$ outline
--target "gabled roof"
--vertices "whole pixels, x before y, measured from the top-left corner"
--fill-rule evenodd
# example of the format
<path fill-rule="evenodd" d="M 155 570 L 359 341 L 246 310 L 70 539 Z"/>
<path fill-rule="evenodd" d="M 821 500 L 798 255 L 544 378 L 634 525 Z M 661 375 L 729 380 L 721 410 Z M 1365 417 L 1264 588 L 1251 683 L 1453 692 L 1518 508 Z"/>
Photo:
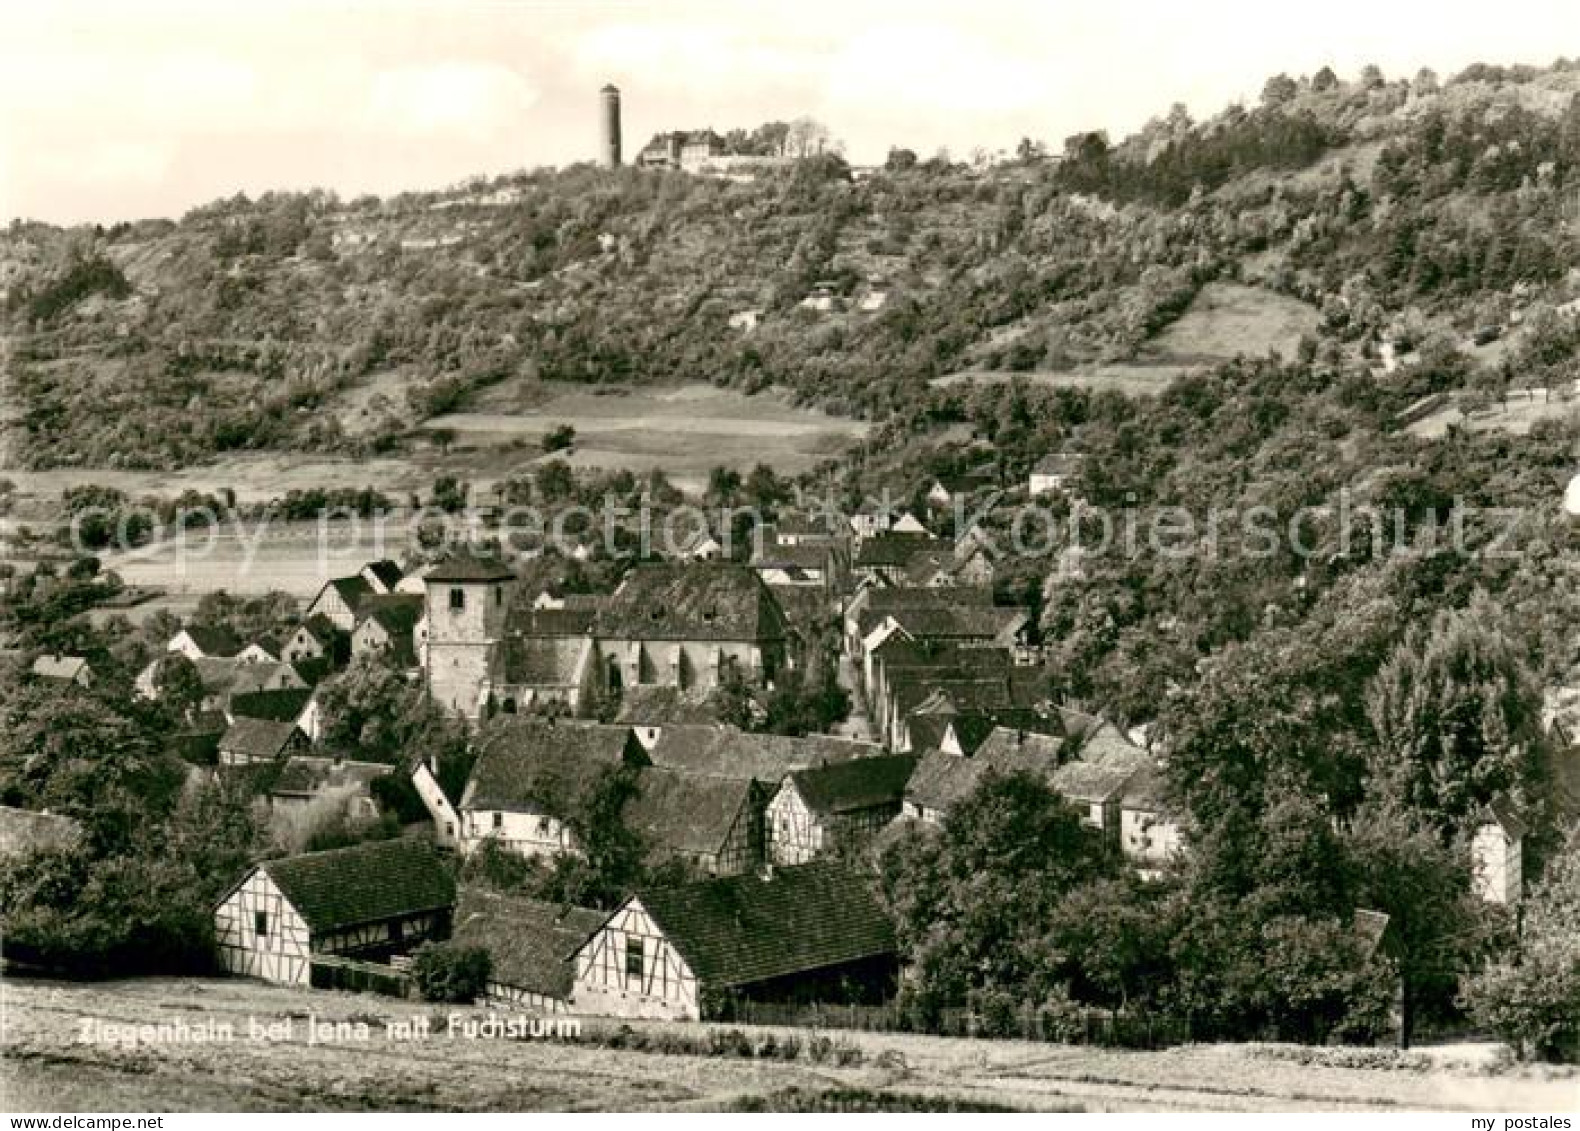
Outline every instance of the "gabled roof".
<path fill-rule="evenodd" d="M 687 725 L 713 728 L 720 726 L 720 703 L 711 695 L 664 685 L 635 685 L 622 690 L 619 711 L 614 722 L 642 726 L 662 726 Z"/>
<path fill-rule="evenodd" d="M 1482 820 L 1497 824 L 1510 839 L 1518 839 L 1524 836 L 1528 830 L 1527 826 L 1516 810 L 1512 802 L 1506 794 L 1500 793 L 1488 802 L 1481 814 Z"/>
<path fill-rule="evenodd" d="M 820 537 L 833 538 L 841 535 L 842 531 L 830 514 L 792 512 L 780 514 L 774 528 L 777 533 L 799 537 Z"/>
<path fill-rule="evenodd" d="M 834 863 L 817 862 L 793 867 L 777 868 L 765 876 L 752 874 L 715 879 L 679 887 L 644 890 L 636 897 L 701 982 L 712 987 L 742 986 L 895 953 L 894 928 L 876 899 L 860 878 Z"/>
<path fill-rule="evenodd" d="M 916 759 L 905 754 L 858 759 L 799 771 L 789 774 L 789 780 L 810 810 L 819 815 L 833 815 L 886 806 L 898 806 L 903 798 L 906 786 L 916 766 Z"/>
<path fill-rule="evenodd" d="M 702 563 L 641 565 L 634 568 L 597 613 L 594 629 L 600 638 L 766 642 L 783 640 L 788 632 L 784 615 L 771 591 L 749 567 L 733 563 Z"/>
<path fill-rule="evenodd" d="M 1120 795 L 1133 775 L 1139 771 L 1140 767 L 1113 763 L 1095 763 L 1077 760 L 1062 766 L 1053 775 L 1049 783 L 1059 794 L 1073 801 L 1092 803 L 1103 803 L 1116 798 Z"/>
<path fill-rule="evenodd" d="M 648 766 L 639 771 L 637 782 L 638 792 L 626 805 L 622 816 L 628 827 L 642 837 L 659 861 L 676 854 L 718 854 L 737 823 L 749 820 L 753 783 L 748 780 L 688 773 Z"/>
<path fill-rule="evenodd" d="M 591 633 L 596 614 L 595 607 L 582 606 L 572 607 L 568 604 L 563 608 L 532 609 L 517 606 L 510 611 L 506 631 L 511 635 L 530 637 L 548 637 L 585 636 Z"/>
<path fill-rule="evenodd" d="M 386 559 L 367 562 L 363 567 L 363 570 L 374 575 L 386 590 L 392 590 L 402 579 L 403 573 L 399 565 L 395 561 Z"/>
<path fill-rule="evenodd" d="M 294 723 L 302 714 L 312 700 L 314 693 L 310 688 L 286 688 L 282 689 L 234 693 L 227 702 L 231 714 L 239 718 L 260 719 Z"/>
<path fill-rule="evenodd" d="M 563 817 L 601 780 L 604 774 L 624 765 L 639 766 L 647 761 L 645 752 L 628 727 L 519 717 L 503 717 L 491 723 L 478 740 L 479 753 L 459 806 L 462 810 L 496 810 L 552 814 Z"/>
<path fill-rule="evenodd" d="M 898 610 L 890 614 L 911 637 L 919 639 L 947 640 L 951 639 L 982 640 L 993 639 L 1023 626 L 1029 619 L 1029 613 L 1023 608 L 1001 607 L 943 607 Z"/>
<path fill-rule="evenodd" d="M 305 686 L 306 682 L 293 664 L 285 662 L 270 662 L 238 663 L 234 661 L 223 661 L 233 665 L 226 685 L 234 695 L 267 689 L 268 684 L 279 681 L 287 686 L 300 687 Z M 197 661 L 201 673 L 204 660 Z M 204 682 L 207 689 L 208 682 L 205 676 Z"/>
<path fill-rule="evenodd" d="M 513 570 L 497 558 L 485 557 L 468 552 L 458 551 L 437 562 L 424 576 L 425 581 L 438 583 L 455 581 L 464 582 L 486 582 L 514 580 L 516 576 Z"/>
<path fill-rule="evenodd" d="M 64 816 L 0 805 L 0 858 L 10 858 L 43 849 L 66 848 L 75 846 L 82 837 L 82 826 L 74 819 Z"/>
<path fill-rule="evenodd" d="M 455 884 L 433 845 L 413 838 L 399 838 L 266 861 L 259 865 L 316 934 L 408 915 L 451 909 L 455 902 Z"/>
<path fill-rule="evenodd" d="M 651 754 L 652 763 L 663 768 L 777 784 L 790 772 L 813 766 L 882 754 L 881 746 L 827 736 L 794 737 L 744 732 L 727 726 L 664 726 Z"/>
<path fill-rule="evenodd" d="M 242 754 L 254 760 L 271 760 L 279 756 L 299 732 L 293 721 L 283 721 L 238 717 L 225 732 L 219 743 L 220 750 Z"/>
<path fill-rule="evenodd" d="M 1161 766 L 1156 763 L 1147 763 L 1130 776 L 1121 791 L 1121 803 L 1125 808 L 1155 813 L 1166 813 L 1172 810 L 1171 793 L 1167 777 Z"/>
<path fill-rule="evenodd" d="M 903 533 L 888 531 L 862 540 L 855 561 L 856 567 L 905 567 L 921 552 L 936 549 L 948 549 L 952 544 L 938 539 L 927 533 Z"/>
<path fill-rule="evenodd" d="M 463 888 L 454 916 L 453 941 L 465 946 L 478 946 L 488 951 L 491 959 L 490 981 L 563 1000 L 570 996 L 574 978 L 573 954 L 607 919 L 604 912 L 497 893 L 474 887 Z"/>
<path fill-rule="evenodd" d="M 299 626 L 299 630 L 305 631 L 321 644 L 326 645 L 331 644 L 340 630 L 328 616 L 322 613 L 316 613 L 309 617 Z"/>
<path fill-rule="evenodd" d="M 1015 731 L 997 730 L 969 758 L 934 749 L 923 757 L 905 791 L 906 800 L 927 809 L 947 811 L 973 793 L 983 777 L 990 771 L 1004 773 L 1025 772 L 1047 779 L 1058 769 L 1062 745 L 1058 739 L 1045 736 L 1022 735 Z"/>
<path fill-rule="evenodd" d="M 425 598 L 420 594 L 371 594 L 357 608 L 358 621 L 374 620 L 393 637 L 410 639 L 415 626 L 424 614 Z"/>
<path fill-rule="evenodd" d="M 363 601 L 375 592 L 371 584 L 359 574 L 343 577 L 329 579 L 318 594 L 320 598 L 325 590 L 332 589 L 340 596 L 347 608 L 355 612 Z M 314 604 L 316 604 L 319 597 L 315 597 Z"/>
<path fill-rule="evenodd" d="M 243 643 L 231 629 L 222 625 L 190 624 L 181 629 L 197 647 L 203 656 L 211 658 L 226 658 L 235 656 L 244 647 Z"/>
<path fill-rule="evenodd" d="M 32 674 L 45 678 L 63 680 L 74 682 L 85 673 L 91 674 L 87 660 L 79 656 L 51 655 L 41 655 L 36 658 L 31 667 Z"/>
<path fill-rule="evenodd" d="M 799 542 L 791 545 L 767 545 L 759 547 L 754 553 L 750 563 L 754 569 L 778 568 L 821 571 L 827 568 L 832 550 L 827 544 Z"/>

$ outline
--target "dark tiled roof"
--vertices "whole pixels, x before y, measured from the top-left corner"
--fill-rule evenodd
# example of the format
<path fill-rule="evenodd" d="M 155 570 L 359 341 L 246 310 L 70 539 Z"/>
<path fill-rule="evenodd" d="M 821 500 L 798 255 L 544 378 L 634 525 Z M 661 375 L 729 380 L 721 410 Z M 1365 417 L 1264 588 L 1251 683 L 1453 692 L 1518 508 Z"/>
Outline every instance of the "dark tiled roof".
<path fill-rule="evenodd" d="M 454 915 L 453 941 L 463 945 L 481 947 L 489 952 L 492 966 L 491 981 L 559 999 L 568 999 L 573 985 L 574 967 L 570 957 L 602 924 L 607 916 L 602 912 L 469 888 L 463 890 Z"/>
<path fill-rule="evenodd" d="M 299 732 L 293 722 L 238 717 L 225 732 L 219 743 L 220 750 L 238 753 L 255 760 L 270 760 L 282 753 Z"/>
<path fill-rule="evenodd" d="M 326 645 L 331 644 L 340 630 L 328 616 L 322 613 L 316 613 L 304 621 L 301 627 L 320 643 Z"/>
<path fill-rule="evenodd" d="M 705 984 L 718 987 L 741 986 L 895 953 L 894 929 L 877 900 L 859 877 L 833 863 L 820 862 L 776 869 L 768 877 L 752 874 L 716 879 L 680 887 L 642 891 L 637 898 L 696 975 Z"/>
<path fill-rule="evenodd" d="M 287 686 L 302 686 L 306 682 L 292 664 L 271 662 L 237 663 L 233 661 L 222 661 L 233 665 L 226 687 L 234 694 L 243 694 L 266 689 L 271 682 L 282 682 Z M 203 665 L 207 661 L 199 660 L 198 665 L 201 673 Z M 209 684 L 205 677 L 205 688 Z"/>
<path fill-rule="evenodd" d="M 260 719 L 281 722 L 295 722 L 302 714 L 315 693 L 309 688 L 286 688 L 275 690 L 242 692 L 232 695 L 228 702 L 230 713 L 239 718 Z"/>
<path fill-rule="evenodd" d="M 956 586 L 942 590 L 934 588 L 910 587 L 881 588 L 868 591 L 854 602 L 858 611 L 881 618 L 885 615 L 911 609 L 971 607 L 993 606 L 992 589 L 982 586 Z"/>
<path fill-rule="evenodd" d="M 770 642 L 784 639 L 787 631 L 783 613 L 771 591 L 749 567 L 731 563 L 641 565 L 632 570 L 596 616 L 595 631 L 601 638 Z"/>
<path fill-rule="evenodd" d="M 1097 763 L 1082 761 L 1074 761 L 1061 767 L 1053 774 L 1050 783 L 1056 791 L 1070 800 L 1082 802 L 1106 802 L 1120 795 L 1129 781 L 1139 770 L 1141 766 L 1110 762 Z"/>
<path fill-rule="evenodd" d="M 953 639 L 993 639 L 1027 621 L 1030 616 L 1025 609 L 1000 607 L 938 607 L 901 610 L 890 614 L 911 637 L 918 639 L 946 640 Z"/>
<path fill-rule="evenodd" d="M 468 553 L 455 553 L 435 564 L 425 575 L 425 581 L 438 582 L 460 581 L 465 582 L 481 582 L 514 580 L 516 575 L 507 565 L 497 559 L 483 557 Z"/>
<path fill-rule="evenodd" d="M 348 608 L 355 612 L 368 597 L 374 595 L 374 591 L 370 583 L 359 575 L 329 579 L 325 588 L 333 588 L 340 596 Z"/>
<path fill-rule="evenodd" d="M 720 726 L 719 703 L 713 696 L 664 685 L 637 685 L 623 689 L 616 722 L 644 726 L 683 725 L 714 727 Z"/>
<path fill-rule="evenodd" d="M 68 817 L 0 805 L 0 858 L 8 858 L 43 849 L 72 847 L 80 841 L 83 830 L 78 822 Z"/>
<path fill-rule="evenodd" d="M 364 793 L 372 782 L 393 772 L 395 767 L 389 764 L 342 760 L 327 757 L 293 756 L 285 761 L 271 791 L 275 795 L 310 796 L 321 791 L 353 787 Z"/>
<path fill-rule="evenodd" d="M 1517 839 L 1525 835 L 1528 830 L 1526 824 L 1516 811 L 1510 799 L 1504 794 L 1499 794 L 1486 804 L 1481 818 L 1494 822 L 1501 827 L 1507 836 Z"/>
<path fill-rule="evenodd" d="M 214 658 L 226 658 L 235 656 L 243 647 L 242 641 L 227 626 L 194 624 L 185 626 L 185 632 L 197 646 L 204 656 Z"/>
<path fill-rule="evenodd" d="M 577 636 L 590 635 L 596 615 L 595 608 L 583 606 L 575 608 L 568 606 L 561 609 L 534 609 L 517 607 L 512 610 L 507 627 L 508 634 L 532 637 Z"/>
<path fill-rule="evenodd" d="M 623 765 L 641 765 L 647 757 L 628 727 L 517 717 L 505 717 L 494 721 L 478 740 L 479 754 L 461 802 L 462 809 L 553 813 L 563 817 L 609 771 Z"/>
<path fill-rule="evenodd" d="M 770 545 L 762 547 L 753 555 L 751 563 L 756 570 L 775 567 L 792 569 L 821 571 L 827 568 L 831 550 L 825 544 L 798 543 L 784 546 Z"/>
<path fill-rule="evenodd" d="M 970 795 L 990 770 L 1001 773 L 1026 772 L 1047 779 L 1059 767 L 1060 740 L 1043 736 L 1020 736 L 1018 732 L 998 730 L 980 746 L 974 756 L 966 757 L 935 750 L 923 756 L 906 789 L 905 799 L 924 808 L 947 811 Z"/>
<path fill-rule="evenodd" d="M 927 534 L 885 532 L 863 540 L 857 553 L 855 564 L 859 567 L 906 567 L 918 554 L 935 549 L 946 548 L 950 545 Z"/>
<path fill-rule="evenodd" d="M 393 636 L 410 638 L 416 624 L 424 614 L 425 598 L 418 594 L 371 594 L 357 607 L 358 619 L 374 619 Z"/>
<path fill-rule="evenodd" d="M 1126 781 L 1120 797 L 1124 807 L 1149 812 L 1167 813 L 1172 809 L 1171 794 L 1167 778 L 1162 767 L 1154 763 L 1146 763 Z"/>
<path fill-rule="evenodd" d="M 830 515 L 793 513 L 780 515 L 774 528 L 776 533 L 800 537 L 839 537 L 843 532 Z"/>
<path fill-rule="evenodd" d="M 709 775 L 698 775 L 650 767 L 641 770 L 637 779 L 638 792 L 627 805 L 622 816 L 629 827 L 643 838 L 659 861 L 675 854 L 718 854 L 736 823 L 747 820 L 753 785 L 750 781 Z"/>
<path fill-rule="evenodd" d="M 398 838 L 267 861 L 260 866 L 316 934 L 412 914 L 449 909 L 455 904 L 455 884 L 432 844 L 412 838 Z"/>
<path fill-rule="evenodd" d="M 689 772 L 754 780 L 777 785 L 786 774 L 811 766 L 882 754 L 881 746 L 825 736 L 792 737 L 745 732 L 728 727 L 675 725 L 665 726 L 650 755 L 655 766 Z"/>
<path fill-rule="evenodd" d="M 399 565 L 394 560 L 385 559 L 368 562 L 363 568 L 374 575 L 383 585 L 386 590 L 392 590 L 402 579 L 403 573 Z"/>
<path fill-rule="evenodd" d="M 795 772 L 789 776 L 799 795 L 812 811 L 821 815 L 831 815 L 885 806 L 899 806 L 906 786 L 916 766 L 916 758 L 898 755 L 858 759 Z"/>

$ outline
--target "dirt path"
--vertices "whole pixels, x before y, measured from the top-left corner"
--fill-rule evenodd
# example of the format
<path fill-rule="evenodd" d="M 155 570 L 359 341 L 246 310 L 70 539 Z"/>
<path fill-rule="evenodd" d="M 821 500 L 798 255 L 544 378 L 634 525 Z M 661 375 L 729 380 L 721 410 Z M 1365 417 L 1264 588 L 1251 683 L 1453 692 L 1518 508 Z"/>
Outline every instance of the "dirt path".
<path fill-rule="evenodd" d="M 604 1048 L 558 1040 L 467 1039 L 443 1034 L 447 1009 L 366 996 L 279 989 L 235 980 L 152 979 L 91 985 L 30 981 L 0 982 L 0 1096 L 8 1110 L 291 1110 L 524 1110 L 719 1109 L 738 1097 L 835 1086 L 961 1097 L 1039 1110 L 1441 1110 L 1554 1111 L 1580 1108 L 1580 1076 L 1537 1068 L 1490 1074 L 1476 1059 L 1278 1046 L 1202 1046 L 1151 1053 L 884 1034 L 850 1034 L 865 1055 L 860 1067 L 668 1054 Z M 119 1044 L 98 1039 L 119 1026 L 181 1022 L 192 1032 L 231 1027 L 233 1039 Z M 430 1018 L 434 1034 L 411 1040 L 386 1035 L 382 1021 Z M 342 1032 L 310 1044 L 309 1020 L 367 1024 L 365 1038 Z M 649 1035 L 697 1028 L 637 1023 Z M 262 1034 L 288 1022 L 291 1034 Z"/>

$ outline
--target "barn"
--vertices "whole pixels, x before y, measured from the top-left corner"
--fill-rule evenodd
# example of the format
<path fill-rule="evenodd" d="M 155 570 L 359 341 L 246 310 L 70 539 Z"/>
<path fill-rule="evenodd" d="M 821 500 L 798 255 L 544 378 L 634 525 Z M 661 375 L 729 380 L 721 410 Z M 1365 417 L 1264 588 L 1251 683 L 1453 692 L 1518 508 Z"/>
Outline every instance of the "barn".
<path fill-rule="evenodd" d="M 517 1006 L 553 1013 L 569 1011 L 573 982 L 573 954 L 603 922 L 607 913 L 471 888 L 463 891 L 456 911 L 453 940 L 458 944 L 479 947 L 489 952 L 491 969 L 481 1004 Z"/>
<path fill-rule="evenodd" d="M 860 878 L 835 863 L 821 862 L 644 891 L 627 898 L 575 953 L 574 1005 L 582 1013 L 697 1020 L 717 1016 L 738 1001 L 880 1001 L 893 991 L 899 965 L 892 923 Z"/>
<path fill-rule="evenodd" d="M 231 972 L 281 984 L 308 985 L 313 955 L 334 955 L 382 962 L 425 941 L 448 938 L 456 895 L 453 879 L 434 848 L 424 841 L 402 838 L 270 860 L 256 865 L 220 900 L 215 909 L 216 940 L 221 967 Z"/>

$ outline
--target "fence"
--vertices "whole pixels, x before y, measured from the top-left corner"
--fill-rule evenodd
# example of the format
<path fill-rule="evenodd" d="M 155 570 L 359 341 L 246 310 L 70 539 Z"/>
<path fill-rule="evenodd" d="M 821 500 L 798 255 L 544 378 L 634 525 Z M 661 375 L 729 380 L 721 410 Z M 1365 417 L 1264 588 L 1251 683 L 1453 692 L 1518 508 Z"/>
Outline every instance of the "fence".
<path fill-rule="evenodd" d="M 877 1031 L 908 1031 L 942 1036 L 1018 1038 L 1032 1041 L 1143 1049 L 1157 1049 L 1187 1043 L 1192 1039 L 1191 1028 L 1184 1019 L 1167 1015 L 1133 1014 L 1085 1009 L 1052 1011 L 1027 1008 L 1008 1010 L 994 1017 L 965 1007 L 944 1008 L 924 1019 L 892 1005 L 787 1004 L 740 1001 L 725 1004 L 712 1019 L 754 1025 Z"/>
<path fill-rule="evenodd" d="M 410 997 L 415 995 L 415 987 L 410 974 L 390 966 L 330 955 L 314 955 L 310 962 L 310 985 L 316 989 L 331 989 L 375 993 L 392 997 Z"/>

